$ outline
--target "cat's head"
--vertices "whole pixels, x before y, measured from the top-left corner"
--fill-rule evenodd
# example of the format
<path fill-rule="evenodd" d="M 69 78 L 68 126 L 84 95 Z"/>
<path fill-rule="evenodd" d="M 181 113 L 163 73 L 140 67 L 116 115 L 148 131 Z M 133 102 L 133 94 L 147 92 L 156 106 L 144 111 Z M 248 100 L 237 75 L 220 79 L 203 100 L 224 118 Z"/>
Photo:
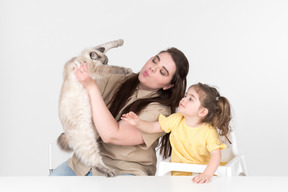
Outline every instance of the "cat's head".
<path fill-rule="evenodd" d="M 108 51 L 112 48 L 115 48 L 119 46 L 122 46 L 124 41 L 121 39 L 115 41 L 111 41 L 95 47 L 84 49 L 81 53 L 80 57 L 84 58 L 87 62 L 91 62 L 95 65 L 107 65 L 108 63 L 108 57 L 105 55 L 107 51 Z"/>
<path fill-rule="evenodd" d="M 85 49 L 82 51 L 80 56 L 82 60 L 86 60 L 85 61 L 90 63 L 91 62 L 95 65 L 107 65 L 108 63 L 108 58 L 105 54 L 102 48 L 100 47 L 98 48 L 89 48 Z"/>

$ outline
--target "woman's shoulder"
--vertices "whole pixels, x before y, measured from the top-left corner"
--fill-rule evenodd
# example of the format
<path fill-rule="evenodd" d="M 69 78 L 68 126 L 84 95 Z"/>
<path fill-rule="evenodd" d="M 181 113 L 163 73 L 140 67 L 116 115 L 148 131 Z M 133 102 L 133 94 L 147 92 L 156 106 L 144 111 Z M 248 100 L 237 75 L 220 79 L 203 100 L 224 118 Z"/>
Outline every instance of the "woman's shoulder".
<path fill-rule="evenodd" d="M 163 105 L 157 102 L 153 102 L 149 104 L 141 111 L 142 120 L 143 119 L 150 121 L 157 121 L 159 115 L 161 114 L 165 116 L 167 116 L 171 114 L 171 110 L 170 107 Z M 142 117 L 145 116 L 145 118 Z"/>
<path fill-rule="evenodd" d="M 100 90 L 114 90 L 117 86 L 121 84 L 121 82 L 125 81 L 129 76 L 122 74 L 110 74 L 112 75 L 108 75 L 104 77 L 100 78 L 96 80 L 97 82 L 97 84 Z"/>
<path fill-rule="evenodd" d="M 98 87 L 102 95 L 105 102 L 109 101 L 113 95 L 113 94 L 117 88 L 117 87 L 121 85 L 121 82 L 125 81 L 128 77 L 122 74 L 115 74 L 107 76 L 106 76 L 102 78 L 96 80 L 97 84 Z"/>
<path fill-rule="evenodd" d="M 129 77 L 129 76 L 122 74 L 113 74 L 109 75 L 102 77 L 98 79 L 97 78 L 97 83 L 99 87 L 101 84 L 105 84 L 109 83 L 110 84 L 114 84 L 122 82 L 124 80 Z"/>

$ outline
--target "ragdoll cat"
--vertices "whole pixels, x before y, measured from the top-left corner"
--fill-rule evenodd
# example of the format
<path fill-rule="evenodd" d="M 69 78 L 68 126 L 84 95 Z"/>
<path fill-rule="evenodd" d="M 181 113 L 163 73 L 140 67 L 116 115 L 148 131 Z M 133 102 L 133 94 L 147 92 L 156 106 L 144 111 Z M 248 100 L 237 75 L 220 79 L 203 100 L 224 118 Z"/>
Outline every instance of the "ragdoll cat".
<path fill-rule="evenodd" d="M 78 81 L 73 71 L 73 68 L 85 61 L 88 67 L 88 71 L 92 79 L 97 79 L 106 75 L 113 74 L 124 74 L 128 75 L 132 73 L 131 69 L 115 66 L 111 66 L 107 65 L 108 59 L 105 54 L 109 49 L 118 47 L 124 43 L 122 39 L 109 42 L 96 47 L 83 50 L 80 56 L 73 58 L 65 64 L 64 71 L 64 79 L 59 100 L 59 106 L 58 110 L 60 119 L 65 133 L 62 133 L 58 138 L 58 144 L 60 148 L 66 151 L 73 151 L 84 164 L 94 167 L 101 173 L 109 177 L 111 177 L 115 175 L 114 171 L 108 167 L 103 163 L 102 158 L 99 153 L 99 149 L 97 141 L 99 139 L 99 135 L 92 121 L 90 104 L 87 92 Z"/>

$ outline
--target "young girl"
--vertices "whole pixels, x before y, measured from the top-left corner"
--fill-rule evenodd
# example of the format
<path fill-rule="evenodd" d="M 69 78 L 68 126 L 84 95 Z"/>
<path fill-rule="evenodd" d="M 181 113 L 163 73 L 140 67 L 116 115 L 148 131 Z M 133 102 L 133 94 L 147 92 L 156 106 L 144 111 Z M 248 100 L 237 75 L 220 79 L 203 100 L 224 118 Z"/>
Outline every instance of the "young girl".
<path fill-rule="evenodd" d="M 231 113 L 229 101 L 224 97 L 219 95 L 217 89 L 201 83 L 199 83 L 189 87 L 188 91 L 179 103 L 178 112 L 166 117 L 162 115 L 159 115 L 159 122 L 149 122 L 140 120 L 136 114 L 132 112 L 123 115 L 122 119 L 137 127 L 140 131 L 151 133 L 155 133 L 163 131 L 167 133 L 171 132 L 170 137 L 171 146 L 172 146 L 171 162 L 198 164 L 208 164 L 204 172 L 193 178 L 194 183 L 207 183 L 212 177 L 220 163 L 221 157 L 221 149 L 227 148 L 225 144 L 221 143 L 216 128 L 218 129 L 220 135 L 226 137 L 230 130 L 229 123 L 231 119 Z M 172 175 L 192 175 L 192 173 L 180 172 L 172 172 Z"/>

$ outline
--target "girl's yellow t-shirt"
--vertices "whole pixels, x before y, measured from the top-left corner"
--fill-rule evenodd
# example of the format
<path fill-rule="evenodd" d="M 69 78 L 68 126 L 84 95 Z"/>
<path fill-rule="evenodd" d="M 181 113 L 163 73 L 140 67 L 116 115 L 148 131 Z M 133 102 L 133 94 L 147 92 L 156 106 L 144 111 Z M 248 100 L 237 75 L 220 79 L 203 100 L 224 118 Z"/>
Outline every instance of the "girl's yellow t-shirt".
<path fill-rule="evenodd" d="M 191 127 L 187 126 L 184 116 L 179 113 L 174 113 L 168 117 L 162 116 L 164 115 L 159 115 L 159 122 L 162 130 L 167 133 L 171 132 L 170 137 L 170 141 L 172 148 L 171 158 L 171 162 L 183 163 L 196 164 L 208 164 L 210 157 L 210 152 L 216 149 L 224 149 L 227 147 L 225 144 L 221 143 L 216 129 L 208 123 L 204 123 L 198 127 Z M 172 176 L 173 175 L 191 175 L 191 173 L 177 172 L 173 172 Z"/>

